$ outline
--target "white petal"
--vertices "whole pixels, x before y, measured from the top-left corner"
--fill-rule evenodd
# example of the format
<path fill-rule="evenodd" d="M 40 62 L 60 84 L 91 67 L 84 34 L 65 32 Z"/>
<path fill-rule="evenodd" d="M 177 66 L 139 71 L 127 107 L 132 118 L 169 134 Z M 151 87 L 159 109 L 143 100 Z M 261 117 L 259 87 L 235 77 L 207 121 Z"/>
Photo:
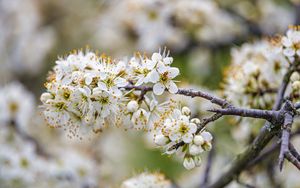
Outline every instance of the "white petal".
<path fill-rule="evenodd" d="M 163 62 L 167 65 L 168 65 L 172 64 L 173 60 L 173 58 L 171 57 L 167 57 L 163 59 Z"/>
<path fill-rule="evenodd" d="M 190 123 L 189 126 L 189 133 L 195 133 L 197 129 L 197 125 L 193 123 Z"/>
<path fill-rule="evenodd" d="M 102 90 L 105 90 L 106 92 L 107 88 L 106 84 L 102 82 L 98 82 L 98 88 Z"/>
<path fill-rule="evenodd" d="M 296 52 L 299 57 L 300 55 L 300 50 L 299 48 Z"/>
<path fill-rule="evenodd" d="M 178 92 L 178 89 L 176 84 L 172 81 L 168 81 L 168 83 L 166 85 L 167 88 L 170 93 L 174 94 Z"/>
<path fill-rule="evenodd" d="M 159 62 L 157 65 L 157 69 L 158 73 L 162 74 L 163 73 L 167 71 L 168 71 L 168 67 L 163 64 L 165 63 Z"/>
<path fill-rule="evenodd" d="M 184 134 L 182 138 L 185 143 L 191 143 L 193 139 L 193 135 L 191 134 L 185 134 L 185 136 Z"/>
<path fill-rule="evenodd" d="M 181 133 L 170 133 L 169 137 L 171 141 L 175 142 L 179 140 L 181 135 L 179 134 Z"/>
<path fill-rule="evenodd" d="M 116 86 L 121 87 L 126 87 L 124 86 L 128 85 L 128 83 L 126 79 L 119 77 L 117 77 L 114 81 L 116 85 Z"/>
<path fill-rule="evenodd" d="M 163 94 L 164 90 L 165 90 L 165 86 L 164 85 L 160 83 L 157 83 L 153 86 L 153 90 L 154 94 L 159 95 Z"/>
<path fill-rule="evenodd" d="M 283 50 L 284 55 L 290 57 L 295 55 L 295 50 L 291 48 L 287 48 Z"/>
<path fill-rule="evenodd" d="M 213 138 L 211 134 L 209 132 L 205 131 L 201 133 L 201 135 L 204 139 L 206 141 L 210 142 Z"/>
<path fill-rule="evenodd" d="M 159 74 L 158 73 L 155 69 L 151 71 L 147 76 L 147 80 L 150 82 L 155 83 L 159 81 Z"/>
<path fill-rule="evenodd" d="M 169 78 L 173 79 L 174 78 L 179 75 L 179 69 L 174 67 L 173 67 L 169 69 L 169 75 L 168 73 Z"/>
<path fill-rule="evenodd" d="M 286 47 L 291 47 L 292 46 L 292 42 L 289 38 L 285 37 L 283 37 L 281 43 L 282 41 L 282 44 Z"/>
<path fill-rule="evenodd" d="M 86 85 L 90 85 L 93 79 L 90 75 L 86 75 L 85 82 Z"/>
<path fill-rule="evenodd" d="M 105 80 L 107 78 L 107 74 L 103 72 L 101 72 L 99 73 L 100 77 L 101 80 Z"/>
<path fill-rule="evenodd" d="M 142 85 L 144 82 L 144 76 L 143 76 L 139 78 L 135 85 L 138 86 Z"/>
<path fill-rule="evenodd" d="M 157 62 L 158 62 L 163 59 L 162 58 L 161 54 L 157 53 L 153 53 L 152 58 L 151 56 L 152 61 Z"/>
<path fill-rule="evenodd" d="M 148 59 L 146 61 L 146 68 L 150 70 L 154 68 L 157 62 L 152 61 Z"/>

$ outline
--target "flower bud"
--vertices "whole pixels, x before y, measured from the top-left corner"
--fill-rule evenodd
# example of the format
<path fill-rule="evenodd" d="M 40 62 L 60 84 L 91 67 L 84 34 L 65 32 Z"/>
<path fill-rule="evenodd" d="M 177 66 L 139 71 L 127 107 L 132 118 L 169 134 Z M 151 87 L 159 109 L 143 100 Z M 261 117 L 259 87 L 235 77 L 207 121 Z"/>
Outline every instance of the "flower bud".
<path fill-rule="evenodd" d="M 160 145 L 158 146 L 163 146 L 167 144 L 169 142 L 169 138 L 163 135 L 156 135 L 154 139 L 155 144 Z"/>
<path fill-rule="evenodd" d="M 293 72 L 293 73 L 290 78 L 290 79 L 292 82 L 299 81 L 300 80 L 300 76 L 298 72 Z"/>
<path fill-rule="evenodd" d="M 194 156 L 197 155 L 199 155 L 202 151 L 203 153 L 203 150 L 201 146 L 198 146 L 194 144 L 191 144 L 189 148 L 189 153 Z"/>
<path fill-rule="evenodd" d="M 198 135 L 194 136 L 193 142 L 195 142 L 193 143 L 199 146 L 202 146 L 200 145 L 204 144 L 204 140 L 202 136 L 201 135 Z"/>
<path fill-rule="evenodd" d="M 183 107 L 182 110 L 182 114 L 186 116 L 190 116 L 191 114 L 191 112 L 189 108 L 187 107 Z"/>
<path fill-rule="evenodd" d="M 133 100 L 131 101 L 127 104 L 127 110 L 130 112 L 134 112 L 138 110 L 139 106 L 137 102 L 138 101 Z"/>
<path fill-rule="evenodd" d="M 196 155 L 198 156 L 194 156 L 194 159 L 193 157 L 195 164 L 196 168 L 197 167 L 201 166 L 202 160 L 200 155 Z"/>
<path fill-rule="evenodd" d="M 192 157 L 185 157 L 183 162 L 183 166 L 188 170 L 190 170 L 194 168 L 195 168 L 195 163 Z"/>
<path fill-rule="evenodd" d="M 212 147 L 212 144 L 209 142 L 205 142 L 202 146 L 202 148 L 206 151 L 210 151 Z"/>
<path fill-rule="evenodd" d="M 192 118 L 194 119 L 191 119 L 191 122 L 197 124 L 195 125 L 199 125 L 201 123 L 200 119 L 196 118 Z"/>
<path fill-rule="evenodd" d="M 300 81 L 296 81 L 292 83 L 292 88 L 295 90 L 299 90 L 300 88 Z"/>
<path fill-rule="evenodd" d="M 48 103 L 46 102 L 50 99 L 53 99 L 53 95 L 49 93 L 46 92 L 42 94 L 40 98 L 40 100 L 44 103 Z"/>

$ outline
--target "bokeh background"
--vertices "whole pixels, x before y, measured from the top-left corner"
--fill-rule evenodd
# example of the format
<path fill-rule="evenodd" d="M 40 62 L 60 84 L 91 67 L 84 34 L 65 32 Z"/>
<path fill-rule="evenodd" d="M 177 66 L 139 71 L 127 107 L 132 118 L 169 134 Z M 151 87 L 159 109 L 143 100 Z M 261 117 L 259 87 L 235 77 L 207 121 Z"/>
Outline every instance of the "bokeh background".
<path fill-rule="evenodd" d="M 43 85 L 46 80 L 47 74 L 55 64 L 56 58 L 65 56 L 74 49 L 84 49 L 88 46 L 96 51 L 118 58 L 133 55 L 136 50 L 150 54 L 166 47 L 174 58 L 174 65 L 180 68 L 181 74 L 178 79 L 181 87 L 203 88 L 221 95 L 224 71 L 231 61 L 231 51 L 246 42 L 251 42 L 278 34 L 284 34 L 290 25 L 299 23 L 300 15 L 298 2 L 282 0 L 113 0 L 0 0 L 0 135 L 0 187 L 119 187 L 125 179 L 144 171 L 161 172 L 180 187 L 199 187 L 205 166 L 207 156 L 203 156 L 203 166 L 187 172 L 176 157 L 170 158 L 153 146 L 151 138 L 142 132 L 121 130 L 110 128 L 99 134 L 86 136 L 84 140 L 71 139 L 67 137 L 64 130 L 50 128 L 41 114 L 39 96 L 45 89 Z M 238 153 L 242 151 L 251 138 L 247 136 L 241 141 L 234 136 L 245 133 L 236 127 L 231 119 L 226 118 L 208 127 L 215 137 L 215 145 L 216 155 L 210 179 L 218 178 L 220 171 Z M 299 173 L 290 166 L 280 174 L 272 172 L 274 165 L 266 160 L 266 164 L 249 170 L 241 175 L 244 180 L 265 187 L 275 187 L 269 179 L 276 178 L 281 180 L 281 187 L 300 188 Z M 200 100 L 192 100 L 181 96 L 176 99 L 190 106 L 195 116 L 203 116 L 208 104 Z M 239 184 L 234 182 L 228 187 L 243 187 Z M 10 109 L 12 113 L 7 113 L 4 109 Z M 254 129 L 259 130 L 259 122 Z"/>

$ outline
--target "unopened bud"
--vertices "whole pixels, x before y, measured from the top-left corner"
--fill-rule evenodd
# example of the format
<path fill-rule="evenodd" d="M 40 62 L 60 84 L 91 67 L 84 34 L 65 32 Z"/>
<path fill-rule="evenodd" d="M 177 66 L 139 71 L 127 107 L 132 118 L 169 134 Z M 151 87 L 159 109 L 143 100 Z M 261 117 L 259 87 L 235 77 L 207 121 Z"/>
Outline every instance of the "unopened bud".
<path fill-rule="evenodd" d="M 189 153 L 194 156 L 199 155 L 202 151 L 203 153 L 203 150 L 201 146 L 198 146 L 194 144 L 192 144 L 189 148 Z"/>
<path fill-rule="evenodd" d="M 300 80 L 300 76 L 298 72 L 293 72 L 293 73 L 290 78 L 290 79 L 292 82 L 299 81 Z"/>
<path fill-rule="evenodd" d="M 46 92 L 42 94 L 40 98 L 40 100 L 44 103 L 48 103 L 46 102 L 50 99 L 53 99 L 53 95 L 49 93 Z"/>
<path fill-rule="evenodd" d="M 158 146 L 163 146 L 167 144 L 169 142 L 169 138 L 163 135 L 158 135 L 156 136 L 155 136 L 154 140 L 155 144 L 160 145 Z"/>
<path fill-rule="evenodd" d="M 131 101 L 127 104 L 127 110 L 130 112 L 134 112 L 138 110 L 139 106 L 137 102 L 138 101 L 133 100 Z"/>
<path fill-rule="evenodd" d="M 200 155 L 196 155 L 198 156 L 194 156 L 194 159 L 193 157 L 195 164 L 196 168 L 197 167 L 201 166 L 202 160 Z"/>
<path fill-rule="evenodd" d="M 196 135 L 193 140 L 194 144 L 199 145 L 197 146 L 202 146 L 200 145 L 204 144 L 204 138 L 200 135 Z"/>
<path fill-rule="evenodd" d="M 190 170 L 194 168 L 196 167 L 194 166 L 196 166 L 194 161 L 192 157 L 185 157 L 183 162 L 183 166 L 188 170 Z"/>
<path fill-rule="evenodd" d="M 205 142 L 202 146 L 202 148 L 206 151 L 210 151 L 212 147 L 212 144 L 209 142 Z"/>
<path fill-rule="evenodd" d="M 191 114 L 191 112 L 189 108 L 187 107 L 183 107 L 182 110 L 182 114 L 186 116 L 190 116 Z"/>
<path fill-rule="evenodd" d="M 197 124 L 195 125 L 199 125 L 201 123 L 200 119 L 196 118 L 192 118 L 194 119 L 191 119 L 191 122 Z"/>

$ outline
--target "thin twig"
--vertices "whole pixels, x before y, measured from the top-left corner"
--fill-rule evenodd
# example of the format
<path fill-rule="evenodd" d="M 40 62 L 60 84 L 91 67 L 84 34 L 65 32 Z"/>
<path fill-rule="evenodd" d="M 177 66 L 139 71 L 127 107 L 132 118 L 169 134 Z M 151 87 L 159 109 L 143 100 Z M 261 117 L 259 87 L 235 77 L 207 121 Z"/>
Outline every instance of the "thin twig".
<path fill-rule="evenodd" d="M 222 107 L 230 106 L 229 102 L 227 101 L 226 100 L 203 91 L 190 89 L 178 89 L 178 92 L 175 94 L 178 94 L 193 97 L 198 97 L 203 98 L 210 101 L 211 103 L 216 104 Z M 151 87 L 143 86 L 139 86 L 131 85 L 131 84 L 124 87 L 123 88 L 127 90 L 139 90 L 144 91 L 146 92 L 151 91 L 154 89 Z"/>
<path fill-rule="evenodd" d="M 210 150 L 208 155 L 207 158 L 207 162 L 205 168 L 205 170 L 201 185 L 200 186 L 201 188 L 205 188 L 209 182 L 210 173 L 212 165 L 215 152 L 214 142 L 213 144 L 212 142 L 212 146 L 213 146 L 211 150 Z M 215 140 L 214 141 L 215 143 Z"/>
<path fill-rule="evenodd" d="M 196 133 L 197 134 L 204 129 L 205 126 L 210 123 L 213 122 L 222 117 L 222 115 L 217 113 L 209 117 L 204 119 L 203 120 L 198 126 Z M 182 140 L 181 142 L 180 142 L 176 144 L 175 144 L 168 149 L 170 150 L 177 149 L 185 144 Z"/>
<path fill-rule="evenodd" d="M 298 168 L 299 171 L 300 169 L 300 161 L 298 161 L 296 157 L 294 157 L 290 151 L 289 151 L 285 153 L 285 158 L 294 165 L 294 166 Z"/>
<path fill-rule="evenodd" d="M 300 155 L 292 143 L 289 143 L 289 150 L 292 154 L 293 156 L 297 158 L 298 161 L 300 161 Z"/>

